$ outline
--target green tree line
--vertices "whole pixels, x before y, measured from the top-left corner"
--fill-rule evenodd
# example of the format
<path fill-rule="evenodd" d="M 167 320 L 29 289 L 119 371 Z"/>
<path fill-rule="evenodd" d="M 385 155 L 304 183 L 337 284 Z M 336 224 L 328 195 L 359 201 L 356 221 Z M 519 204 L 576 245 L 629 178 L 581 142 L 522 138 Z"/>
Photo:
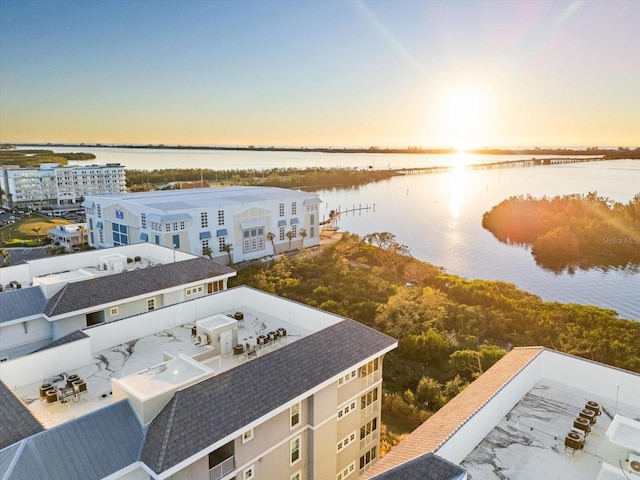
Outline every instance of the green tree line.
<path fill-rule="evenodd" d="M 640 265 L 640 193 L 627 203 L 623 204 L 598 196 L 595 191 L 585 195 L 570 195 L 536 199 L 530 196 L 511 197 L 495 206 L 483 215 L 482 225 L 499 240 L 506 243 L 531 244 L 533 257 L 540 266 L 554 271 L 579 268 L 586 269 L 596 267 L 601 268 L 635 266 Z"/>
<path fill-rule="evenodd" d="M 79 153 L 56 153 L 51 150 L 28 150 L 0 149 L 0 165 L 17 165 L 23 167 L 37 167 L 41 164 L 46 163 L 56 163 L 60 165 L 67 165 L 69 160 L 90 160 L 96 158 L 94 154 L 78 152 Z"/>
<path fill-rule="evenodd" d="M 354 188 L 359 185 L 384 180 L 396 175 L 395 171 L 387 170 L 370 171 L 342 168 L 310 168 L 301 169 L 295 168 L 275 168 L 263 170 L 249 169 L 224 170 L 202 169 L 191 168 L 185 169 L 158 169 L 150 171 L 130 169 L 126 170 L 127 185 L 130 191 L 136 191 L 154 189 L 173 182 L 198 182 L 202 179 L 206 182 L 213 184 L 251 185 L 289 188 L 301 188 L 312 189 L 334 187 Z M 173 188 L 180 188 L 178 184 Z"/>

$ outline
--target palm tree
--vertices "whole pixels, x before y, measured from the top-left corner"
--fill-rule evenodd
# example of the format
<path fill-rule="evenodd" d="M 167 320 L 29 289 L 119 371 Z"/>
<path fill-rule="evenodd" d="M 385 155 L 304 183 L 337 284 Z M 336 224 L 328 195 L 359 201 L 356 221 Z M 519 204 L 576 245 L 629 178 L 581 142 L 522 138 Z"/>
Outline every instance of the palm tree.
<path fill-rule="evenodd" d="M 267 239 L 271 242 L 273 249 L 273 253 L 275 256 L 276 252 L 276 249 L 274 241 L 276 235 L 271 232 L 268 232 L 266 236 Z"/>
<path fill-rule="evenodd" d="M 203 256 L 208 256 L 211 260 L 212 258 L 212 250 L 209 246 L 205 246 L 204 248 L 203 246 Z"/>
<path fill-rule="evenodd" d="M 4 249 L 0 250 L 0 255 L 2 255 L 3 261 L 3 265 L 7 265 L 7 262 L 10 254 L 9 254 L 8 250 Z"/>
<path fill-rule="evenodd" d="M 291 244 L 292 240 L 294 237 L 294 235 L 292 231 L 288 231 L 286 234 L 287 239 L 288 237 L 289 243 L 289 250 L 291 250 Z"/>
<path fill-rule="evenodd" d="M 37 228 L 32 228 L 32 230 L 36 235 L 38 243 L 40 243 L 40 239 L 39 234 L 41 230 L 41 227 L 35 227 Z"/>
<path fill-rule="evenodd" d="M 81 245 L 84 246 L 85 240 L 85 235 L 86 227 L 83 225 L 79 225 L 78 228 L 79 233 L 80 231 Z"/>
<path fill-rule="evenodd" d="M 231 251 L 233 250 L 233 246 L 231 244 L 227 244 L 225 243 L 222 248 L 222 251 L 226 252 L 228 254 L 229 258 L 229 264 L 230 264 L 234 263 L 232 261 Z"/>
<path fill-rule="evenodd" d="M 301 238 L 301 247 L 303 246 L 304 242 L 304 240 L 308 234 L 307 233 L 306 229 L 302 228 L 299 233 Z"/>

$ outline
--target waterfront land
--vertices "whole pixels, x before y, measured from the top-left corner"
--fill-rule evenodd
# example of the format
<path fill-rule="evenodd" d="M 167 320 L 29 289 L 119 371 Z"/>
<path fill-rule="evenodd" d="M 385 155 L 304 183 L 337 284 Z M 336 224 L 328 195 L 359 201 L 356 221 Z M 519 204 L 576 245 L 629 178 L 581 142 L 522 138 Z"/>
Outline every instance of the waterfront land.
<path fill-rule="evenodd" d="M 11 148 L 0 148 L 0 165 L 16 165 L 22 167 L 37 167 L 41 164 L 48 163 L 56 163 L 60 165 L 67 165 L 69 160 L 87 160 L 96 159 L 95 155 L 88 153 L 56 153 L 52 150 L 41 150 L 37 149 L 31 150 L 19 150 Z"/>
<path fill-rule="evenodd" d="M 560 197 L 536 199 L 528 196 L 512 197 L 497 205 L 483 215 L 482 225 L 499 240 L 506 243 L 532 245 L 531 252 L 539 266 L 550 270 L 579 269 L 622 267 L 637 267 L 640 263 L 640 192 L 625 205 L 606 198 L 598 197 L 596 191 L 586 195 L 568 195 Z"/>

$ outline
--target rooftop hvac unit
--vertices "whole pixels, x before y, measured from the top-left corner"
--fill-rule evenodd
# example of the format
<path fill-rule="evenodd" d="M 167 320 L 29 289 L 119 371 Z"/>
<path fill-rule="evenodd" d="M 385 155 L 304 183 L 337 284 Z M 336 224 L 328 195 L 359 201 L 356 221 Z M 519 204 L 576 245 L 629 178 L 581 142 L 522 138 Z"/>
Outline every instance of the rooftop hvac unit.
<path fill-rule="evenodd" d="M 629 467 L 631 472 L 640 476 L 640 455 L 634 453 L 630 453 L 629 458 Z"/>
<path fill-rule="evenodd" d="M 209 342 L 209 338 L 207 334 L 205 333 L 201 333 L 196 336 L 197 342 L 202 345 L 207 345 Z"/>

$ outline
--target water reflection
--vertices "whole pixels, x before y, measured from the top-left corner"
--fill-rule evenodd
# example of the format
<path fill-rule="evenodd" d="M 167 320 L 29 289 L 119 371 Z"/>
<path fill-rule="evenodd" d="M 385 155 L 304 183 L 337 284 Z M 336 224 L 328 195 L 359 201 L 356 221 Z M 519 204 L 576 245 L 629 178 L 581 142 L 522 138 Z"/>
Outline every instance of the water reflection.
<path fill-rule="evenodd" d="M 469 154 L 461 152 L 454 155 L 452 160 L 454 168 L 449 173 L 449 211 L 453 220 L 458 220 L 465 200 L 465 194 L 468 185 L 469 173 L 466 167 L 470 161 Z"/>

